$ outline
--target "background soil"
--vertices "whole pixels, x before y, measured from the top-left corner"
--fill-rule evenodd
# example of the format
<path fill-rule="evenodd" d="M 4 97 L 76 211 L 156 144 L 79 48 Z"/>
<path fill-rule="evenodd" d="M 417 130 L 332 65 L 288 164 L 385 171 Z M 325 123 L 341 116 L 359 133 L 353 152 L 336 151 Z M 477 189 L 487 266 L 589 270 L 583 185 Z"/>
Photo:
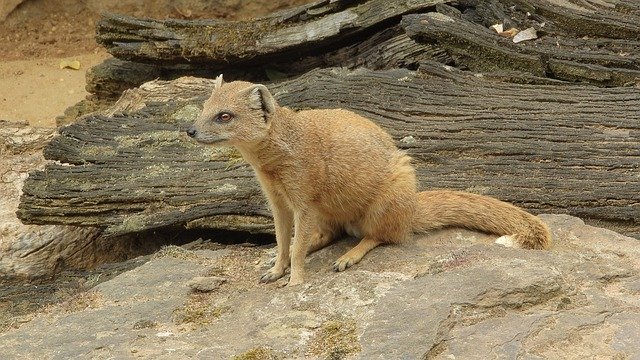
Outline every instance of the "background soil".
<path fill-rule="evenodd" d="M 192 19 L 203 18 L 217 18 L 237 20 L 263 16 L 276 10 L 306 3 L 310 0 L 164 0 L 154 1 L 132 0 L 25 0 L 9 13 L 4 21 L 0 13 L 0 119 L 15 121 L 27 121 L 33 126 L 55 127 L 55 117 L 62 114 L 65 109 L 86 97 L 84 75 L 87 70 L 110 56 L 94 40 L 95 26 L 103 12 L 112 12 L 159 19 L 170 18 Z M 60 60 L 80 60 L 81 70 L 59 69 Z"/>

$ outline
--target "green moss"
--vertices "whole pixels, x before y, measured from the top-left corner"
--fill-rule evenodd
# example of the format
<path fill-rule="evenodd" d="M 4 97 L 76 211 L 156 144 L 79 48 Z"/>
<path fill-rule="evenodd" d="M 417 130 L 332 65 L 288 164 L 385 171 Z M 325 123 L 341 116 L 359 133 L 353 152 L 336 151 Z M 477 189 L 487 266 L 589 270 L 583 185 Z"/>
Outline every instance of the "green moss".
<path fill-rule="evenodd" d="M 231 360 L 278 360 L 283 358 L 283 356 L 277 352 L 270 348 L 261 346 L 262 347 L 257 347 L 249 350 L 241 354 L 234 356 Z"/>
<path fill-rule="evenodd" d="M 189 29 L 186 29 L 185 44 L 182 48 L 182 55 L 186 58 L 196 58 L 200 57 L 209 58 L 217 58 L 217 55 L 224 55 L 227 60 L 244 57 L 248 49 L 255 48 L 255 44 L 262 38 L 264 34 L 269 34 L 278 26 L 283 26 L 274 22 L 266 20 L 255 20 L 248 22 L 224 22 L 214 23 L 208 26 L 200 26 Z"/>
<path fill-rule="evenodd" d="M 167 258 L 168 257 L 184 260 L 202 260 L 202 258 L 192 251 L 183 248 L 178 246 L 172 245 L 164 246 L 158 251 L 154 254 L 153 259 Z"/>
<path fill-rule="evenodd" d="M 355 320 L 330 320 L 322 324 L 309 343 L 307 354 L 320 357 L 324 359 L 333 360 L 343 359 L 350 355 L 361 351 L 361 346 L 359 342 L 356 330 L 357 329 Z"/>
<path fill-rule="evenodd" d="M 84 146 L 82 149 L 82 155 L 85 159 L 88 157 L 98 158 L 102 158 L 111 156 L 115 156 L 117 153 L 115 149 L 109 146 L 99 146 Z"/>
<path fill-rule="evenodd" d="M 123 234 L 125 232 L 130 232 L 128 233 L 139 231 L 145 228 L 146 226 L 145 222 L 144 221 L 141 217 L 137 216 L 127 216 L 122 222 L 120 226 L 118 226 L 119 230 L 122 229 Z"/>
<path fill-rule="evenodd" d="M 209 297 L 205 294 L 193 293 L 183 307 L 174 310 L 173 315 L 173 322 L 178 325 L 186 324 L 199 325 L 205 325 L 209 324 L 219 317 L 229 309 L 226 307 L 213 306 L 210 302 Z"/>
<path fill-rule="evenodd" d="M 190 122 L 194 122 L 202 110 L 198 106 L 190 104 L 182 107 L 174 113 L 172 114 L 171 118 L 180 122 L 188 123 Z"/>

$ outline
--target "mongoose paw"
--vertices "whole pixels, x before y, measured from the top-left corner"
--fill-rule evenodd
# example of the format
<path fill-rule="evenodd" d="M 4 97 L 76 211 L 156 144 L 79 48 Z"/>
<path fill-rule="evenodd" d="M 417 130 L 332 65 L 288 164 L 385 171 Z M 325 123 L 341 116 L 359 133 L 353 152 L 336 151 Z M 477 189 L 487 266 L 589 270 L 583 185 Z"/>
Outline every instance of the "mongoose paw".
<path fill-rule="evenodd" d="M 355 262 L 352 258 L 344 256 L 343 256 L 333 263 L 333 270 L 337 272 L 341 272 L 345 270 L 355 264 Z"/>
<path fill-rule="evenodd" d="M 270 269 L 265 273 L 261 276 L 260 281 L 262 283 L 268 283 L 273 282 L 284 276 L 284 270 L 278 270 L 274 268 L 276 267 L 273 267 Z"/>
<path fill-rule="evenodd" d="M 267 267 L 271 268 L 275 266 L 277 257 L 275 256 L 265 262 L 266 267 Z"/>

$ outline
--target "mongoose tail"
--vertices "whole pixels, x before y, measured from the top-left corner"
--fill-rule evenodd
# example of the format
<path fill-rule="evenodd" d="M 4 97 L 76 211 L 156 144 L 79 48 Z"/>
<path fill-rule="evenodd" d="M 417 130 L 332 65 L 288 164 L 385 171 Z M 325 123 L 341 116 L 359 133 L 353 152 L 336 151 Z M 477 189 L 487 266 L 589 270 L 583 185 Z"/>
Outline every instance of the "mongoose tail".
<path fill-rule="evenodd" d="M 426 231 L 446 227 L 461 227 L 498 235 L 503 235 L 495 242 L 508 246 L 529 249 L 548 249 L 551 245 L 551 236 L 548 228 L 540 219 L 511 204 L 489 197 L 458 191 L 439 190 L 437 191 L 424 191 L 417 194 L 418 202 L 413 223 L 413 229 L 417 232 Z"/>

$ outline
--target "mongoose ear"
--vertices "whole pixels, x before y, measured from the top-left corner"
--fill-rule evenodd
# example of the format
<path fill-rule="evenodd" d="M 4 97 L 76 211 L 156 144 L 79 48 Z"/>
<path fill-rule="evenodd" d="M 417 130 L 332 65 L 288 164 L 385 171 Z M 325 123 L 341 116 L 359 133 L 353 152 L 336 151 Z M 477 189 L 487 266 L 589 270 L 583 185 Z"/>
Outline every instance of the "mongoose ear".
<path fill-rule="evenodd" d="M 275 112 L 276 104 L 275 100 L 267 88 L 264 85 L 259 84 L 251 86 L 248 90 L 249 98 L 249 104 L 250 108 L 257 110 L 262 110 L 264 113 L 265 121 L 268 121 L 271 115 Z"/>
<path fill-rule="evenodd" d="M 223 83 L 223 75 L 221 74 L 215 78 L 214 83 L 214 90 L 220 89 Z"/>

